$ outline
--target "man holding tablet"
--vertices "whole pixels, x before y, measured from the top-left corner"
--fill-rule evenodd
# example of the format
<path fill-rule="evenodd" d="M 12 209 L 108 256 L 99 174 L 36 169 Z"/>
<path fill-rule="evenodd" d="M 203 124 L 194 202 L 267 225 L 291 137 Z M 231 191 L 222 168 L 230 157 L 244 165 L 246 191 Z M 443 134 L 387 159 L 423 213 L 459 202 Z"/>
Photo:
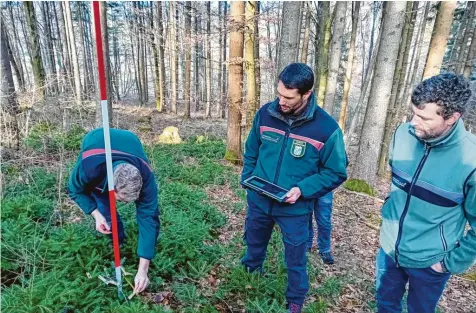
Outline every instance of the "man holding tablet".
<path fill-rule="evenodd" d="M 262 272 L 268 243 L 275 223 L 279 225 L 282 233 L 285 250 L 285 259 L 288 275 L 288 285 L 286 293 L 288 312 L 300 312 L 309 288 L 309 281 L 306 269 L 306 255 L 309 232 L 308 226 L 316 199 L 330 192 L 344 182 L 347 177 L 347 158 L 341 130 L 333 118 L 316 104 L 316 96 L 312 91 L 314 76 L 311 68 L 303 63 L 293 63 L 284 68 L 280 74 L 277 88 L 278 98 L 262 107 L 256 114 L 245 146 L 244 165 L 241 180 L 243 185 L 248 189 L 247 196 L 248 206 L 244 237 L 247 245 L 247 251 L 241 262 L 250 272 L 257 271 Z M 285 198 L 279 197 L 283 189 L 287 191 Z"/>

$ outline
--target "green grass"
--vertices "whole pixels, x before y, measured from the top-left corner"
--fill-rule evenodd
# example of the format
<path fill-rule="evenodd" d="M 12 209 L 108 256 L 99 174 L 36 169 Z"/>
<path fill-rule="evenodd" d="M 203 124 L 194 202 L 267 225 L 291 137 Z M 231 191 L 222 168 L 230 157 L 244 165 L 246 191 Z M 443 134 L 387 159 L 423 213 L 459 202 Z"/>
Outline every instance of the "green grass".
<path fill-rule="evenodd" d="M 265 276 L 245 272 L 239 262 L 245 251 L 240 234 L 226 245 L 219 242 L 220 228 L 227 222 L 225 216 L 210 204 L 205 190 L 207 186 L 229 185 L 239 198 L 239 202 L 230 205 L 230 210 L 238 213 L 245 208 L 245 192 L 240 188 L 238 175 L 221 161 L 225 153 L 224 141 L 204 138 L 177 145 L 157 145 L 146 149 L 152 166 L 158 178 L 160 192 L 161 232 L 156 255 L 152 262 L 149 276 L 151 283 L 148 292 L 155 293 L 173 291 L 171 310 L 179 312 L 218 312 L 218 308 L 241 308 L 251 312 L 284 312 L 287 279 L 280 233 L 274 232 L 268 251 L 268 258 L 265 264 Z M 94 231 L 91 217 L 76 219 L 83 215 L 78 208 L 67 205 L 65 190 L 68 173 L 75 161 L 71 159 L 62 167 L 63 175 L 59 175 L 59 166 L 52 168 L 7 165 L 2 167 L 5 183 L 2 204 L 1 221 L 2 239 L 1 243 L 2 307 L 8 313 L 32 312 L 171 312 L 161 304 L 156 304 L 145 297 L 135 297 L 128 305 L 117 298 L 116 287 L 104 285 L 96 276 L 112 271 L 113 254 L 108 239 Z M 124 221 L 129 241 L 121 251 L 127 272 L 136 273 L 137 226 L 133 205 L 119 205 L 118 209 Z M 29 141 L 29 147 L 44 153 L 51 153 L 40 142 L 40 131 L 53 133 L 62 138 L 62 146 L 53 149 L 64 151 L 66 142 L 71 151 L 77 151 L 79 129 L 62 135 L 52 125 L 40 125 Z M 312 291 L 319 295 L 319 300 L 308 307 L 306 312 L 327 312 L 327 300 L 332 301 L 340 291 L 340 282 L 326 281 L 322 288 Z M 212 272 L 221 283 L 212 290 L 204 283 Z M 320 269 L 309 266 L 310 279 L 315 282 Z M 132 291 L 129 285 L 124 284 L 126 295 Z"/>

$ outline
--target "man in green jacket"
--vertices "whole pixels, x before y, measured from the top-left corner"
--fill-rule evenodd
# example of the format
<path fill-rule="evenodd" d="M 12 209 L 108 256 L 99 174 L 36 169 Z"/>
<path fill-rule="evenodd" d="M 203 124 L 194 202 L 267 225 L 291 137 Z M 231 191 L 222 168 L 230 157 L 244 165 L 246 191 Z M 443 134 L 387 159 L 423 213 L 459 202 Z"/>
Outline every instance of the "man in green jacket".
<path fill-rule="evenodd" d="M 155 256 L 155 247 L 160 230 L 158 196 L 158 189 L 155 178 L 141 143 L 137 136 L 130 131 L 117 129 L 110 129 L 115 194 L 118 201 L 127 202 L 135 201 L 139 230 L 138 255 L 140 259 L 137 273 L 135 277 L 135 285 L 134 292 L 140 293 L 149 285 L 148 272 L 150 261 Z M 70 196 L 85 213 L 93 216 L 96 223 L 96 230 L 104 234 L 111 235 L 111 216 L 109 204 L 103 128 L 99 128 L 88 133 L 83 140 L 79 157 L 69 179 L 68 192 Z M 123 245 L 125 238 L 124 227 L 119 215 L 117 213 L 119 243 Z"/>
<path fill-rule="evenodd" d="M 309 236 L 309 224 L 316 199 L 327 194 L 344 182 L 347 176 L 346 170 L 347 162 L 342 132 L 334 119 L 318 106 L 313 92 L 314 76 L 311 68 L 303 63 L 293 63 L 284 68 L 280 75 L 277 89 L 278 98 L 262 107 L 255 116 L 251 130 L 246 141 L 242 181 L 254 175 L 289 190 L 285 202 L 281 203 L 251 190 L 247 190 L 247 200 L 248 206 L 244 237 L 247 245 L 247 251 L 241 262 L 250 271 L 262 271 L 262 266 L 266 256 L 266 250 L 275 222 L 280 226 L 283 238 L 288 276 L 288 287 L 286 293 L 288 312 L 296 313 L 300 312 L 309 286 L 306 264 L 307 241 Z"/>
<path fill-rule="evenodd" d="M 379 313 L 402 312 L 401 302 L 408 282 L 408 313 L 427 313 L 434 312 L 439 299 L 451 274 L 463 273 L 475 263 L 476 255 L 476 137 L 465 130 L 461 117 L 469 105 L 468 100 L 471 94 L 468 82 L 461 76 L 448 73 L 432 77 L 419 84 L 412 93 L 413 115 L 411 122 L 400 125 L 395 132 L 390 148 L 389 161 L 392 171 L 392 182 L 391 191 L 382 208 L 383 221 L 380 233 L 381 248 L 377 256 L 377 300 Z M 464 235 L 467 222 L 470 226 L 469 231 Z"/>

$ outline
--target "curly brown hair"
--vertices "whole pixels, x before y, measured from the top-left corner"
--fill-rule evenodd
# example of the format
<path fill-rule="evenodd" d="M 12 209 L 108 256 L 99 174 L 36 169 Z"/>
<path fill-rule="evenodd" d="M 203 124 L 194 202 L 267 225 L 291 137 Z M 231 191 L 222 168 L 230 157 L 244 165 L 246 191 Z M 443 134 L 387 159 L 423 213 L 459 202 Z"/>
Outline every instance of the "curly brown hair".
<path fill-rule="evenodd" d="M 448 119 L 453 113 L 457 112 L 463 115 L 466 111 L 469 105 L 468 100 L 471 95 L 470 83 L 461 75 L 457 75 L 453 73 L 444 73 L 432 77 L 425 80 L 418 85 L 412 93 L 411 100 L 414 105 L 421 109 L 428 103 L 436 103 L 440 108 L 438 112 L 444 119 Z"/>

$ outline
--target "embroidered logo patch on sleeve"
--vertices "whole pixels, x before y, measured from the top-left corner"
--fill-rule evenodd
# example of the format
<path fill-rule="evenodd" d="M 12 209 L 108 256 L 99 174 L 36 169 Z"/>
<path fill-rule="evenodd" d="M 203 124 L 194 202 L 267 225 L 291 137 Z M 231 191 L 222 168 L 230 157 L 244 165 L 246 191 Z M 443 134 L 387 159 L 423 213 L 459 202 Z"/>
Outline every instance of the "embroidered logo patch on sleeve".
<path fill-rule="evenodd" d="M 291 150 L 291 154 L 295 157 L 302 157 L 305 153 L 306 147 L 306 143 L 307 142 L 295 139 L 294 139 L 292 143 Z"/>

